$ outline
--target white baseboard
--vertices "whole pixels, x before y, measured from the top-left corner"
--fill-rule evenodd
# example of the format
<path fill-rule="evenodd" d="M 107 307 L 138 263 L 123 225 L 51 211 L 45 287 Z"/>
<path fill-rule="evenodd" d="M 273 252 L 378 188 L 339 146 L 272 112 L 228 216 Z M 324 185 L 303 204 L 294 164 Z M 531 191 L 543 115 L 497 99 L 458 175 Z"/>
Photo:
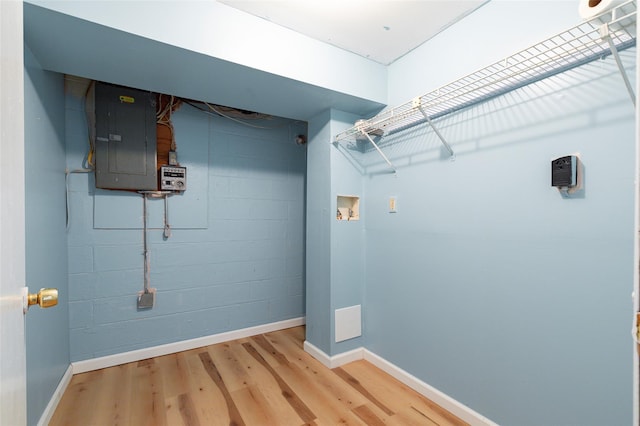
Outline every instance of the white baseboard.
<path fill-rule="evenodd" d="M 305 351 L 328 368 L 332 369 L 351 362 L 364 359 L 432 401 L 461 419 L 466 422 L 473 425 L 493 426 L 497 426 L 497 424 L 451 397 L 426 383 L 381 357 L 366 349 L 360 348 L 332 356 L 330 356 L 306 340 L 303 346 Z"/>
<path fill-rule="evenodd" d="M 45 426 L 49 424 L 61 399 L 71 380 L 73 373 L 73 368 L 70 364 L 61 379 L 44 411 L 37 424 L 39 426 Z"/>
<path fill-rule="evenodd" d="M 475 425 L 498 426 L 497 424 L 451 397 L 412 375 L 381 357 L 365 349 L 364 352 L 364 359 L 416 391 L 469 424 Z"/>
<path fill-rule="evenodd" d="M 331 357 L 321 350 L 309 342 L 305 340 L 303 346 L 304 350 L 325 366 L 331 369 L 344 365 L 351 362 L 363 359 L 363 348 L 359 348 L 336 355 Z"/>
<path fill-rule="evenodd" d="M 154 357 L 161 356 L 197 348 L 265 333 L 303 325 L 305 324 L 305 317 L 291 319 L 217 334 L 188 340 L 136 350 L 72 363 L 74 374 L 86 372 L 137 361 Z"/>

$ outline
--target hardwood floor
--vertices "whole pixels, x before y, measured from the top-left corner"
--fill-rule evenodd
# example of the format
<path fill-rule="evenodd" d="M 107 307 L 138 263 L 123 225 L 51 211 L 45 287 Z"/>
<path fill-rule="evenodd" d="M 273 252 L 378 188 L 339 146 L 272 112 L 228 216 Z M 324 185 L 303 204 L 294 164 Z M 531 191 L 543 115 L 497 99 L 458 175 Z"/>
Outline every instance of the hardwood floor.
<path fill-rule="evenodd" d="M 76 375 L 72 379 L 49 425 L 168 425 L 207 425 L 265 425 L 462 425 L 466 423 L 365 361 L 357 361 L 332 370 L 326 368 L 303 350 L 304 326 L 266 334 Z"/>

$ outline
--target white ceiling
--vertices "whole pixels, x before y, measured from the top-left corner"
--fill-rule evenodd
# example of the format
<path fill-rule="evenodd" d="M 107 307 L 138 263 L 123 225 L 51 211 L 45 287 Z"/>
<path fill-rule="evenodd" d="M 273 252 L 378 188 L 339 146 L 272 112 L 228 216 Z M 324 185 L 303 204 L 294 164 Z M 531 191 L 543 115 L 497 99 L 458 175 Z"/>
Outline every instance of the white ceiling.
<path fill-rule="evenodd" d="M 389 64 L 420 45 L 441 31 L 475 10 L 489 0 L 296 0 L 217 0 L 222 3 L 321 41 L 328 43 L 385 65 Z"/>

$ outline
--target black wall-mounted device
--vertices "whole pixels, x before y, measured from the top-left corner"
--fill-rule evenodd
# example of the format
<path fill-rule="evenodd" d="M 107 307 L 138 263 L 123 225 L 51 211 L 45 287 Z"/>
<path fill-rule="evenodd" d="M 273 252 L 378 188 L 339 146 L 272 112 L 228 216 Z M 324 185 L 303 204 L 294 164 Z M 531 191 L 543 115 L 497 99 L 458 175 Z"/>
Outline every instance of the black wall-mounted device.
<path fill-rule="evenodd" d="M 572 188 L 578 185 L 578 157 L 574 155 L 568 155 L 570 156 L 565 156 L 554 159 L 551 163 L 551 185 L 555 187 L 569 189 L 567 188 Z"/>

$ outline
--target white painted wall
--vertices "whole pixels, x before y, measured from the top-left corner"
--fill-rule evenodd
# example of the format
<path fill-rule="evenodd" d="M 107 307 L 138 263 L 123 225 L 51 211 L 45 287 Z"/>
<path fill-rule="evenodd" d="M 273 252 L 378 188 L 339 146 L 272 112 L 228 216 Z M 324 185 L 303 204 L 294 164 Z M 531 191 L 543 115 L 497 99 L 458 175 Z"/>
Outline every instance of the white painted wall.
<path fill-rule="evenodd" d="M 159 2 L 139 1 L 62 1 L 30 0 L 29 3 L 37 5 L 103 25 L 224 60 L 336 91 L 385 103 L 386 99 L 386 67 L 346 51 L 316 40 L 214 1 L 163 1 Z"/>

